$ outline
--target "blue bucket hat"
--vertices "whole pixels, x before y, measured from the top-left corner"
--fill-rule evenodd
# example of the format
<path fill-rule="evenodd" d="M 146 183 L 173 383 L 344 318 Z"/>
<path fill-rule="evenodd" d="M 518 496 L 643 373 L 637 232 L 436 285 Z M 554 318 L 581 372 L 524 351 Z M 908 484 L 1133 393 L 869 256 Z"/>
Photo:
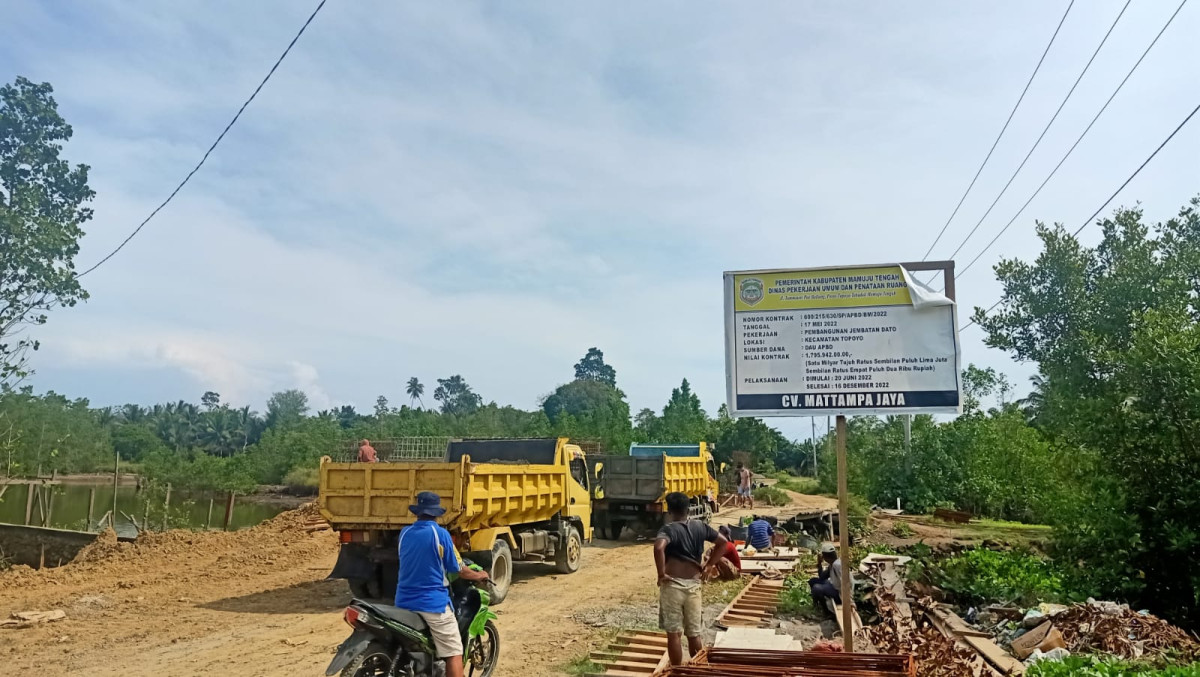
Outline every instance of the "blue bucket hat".
<path fill-rule="evenodd" d="M 419 492 L 416 498 L 417 504 L 409 506 L 409 510 L 418 517 L 438 517 L 444 514 L 446 510 L 440 504 L 440 496 L 436 493 L 427 491 Z"/>

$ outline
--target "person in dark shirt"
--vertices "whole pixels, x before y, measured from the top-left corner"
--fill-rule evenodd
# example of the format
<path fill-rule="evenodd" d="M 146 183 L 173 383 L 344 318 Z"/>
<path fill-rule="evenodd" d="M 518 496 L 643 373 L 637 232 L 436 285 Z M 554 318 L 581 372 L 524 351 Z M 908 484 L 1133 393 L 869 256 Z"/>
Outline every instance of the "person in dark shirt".
<path fill-rule="evenodd" d="M 687 635 L 690 655 L 694 656 L 703 649 L 702 634 L 703 630 L 701 584 L 703 572 L 725 555 L 727 540 L 706 523 L 688 520 L 690 501 L 684 493 L 672 492 L 665 497 L 671 520 L 661 528 L 656 537 L 654 555 L 660 592 L 659 611 L 661 629 L 667 633 L 669 658 L 673 666 L 682 665 L 683 659 L 681 635 Z M 703 562 L 705 541 L 714 543 L 707 562 Z"/>

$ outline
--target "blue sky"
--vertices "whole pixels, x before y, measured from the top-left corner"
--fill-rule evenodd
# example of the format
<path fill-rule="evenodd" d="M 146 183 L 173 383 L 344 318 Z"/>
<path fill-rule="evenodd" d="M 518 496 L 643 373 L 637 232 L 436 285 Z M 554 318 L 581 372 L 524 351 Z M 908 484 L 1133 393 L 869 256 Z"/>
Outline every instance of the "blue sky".
<path fill-rule="evenodd" d="M 33 385 L 108 404 L 197 398 L 206 389 L 260 409 L 272 390 L 303 387 L 318 407 L 349 403 L 368 410 L 379 393 L 400 404 L 405 380 L 462 374 L 486 399 L 528 408 L 571 375 L 571 365 L 592 345 L 602 347 L 634 409 L 660 408 L 682 377 L 690 378 L 710 412 L 724 399 L 720 273 L 727 270 L 887 262 L 920 258 L 944 222 L 996 134 L 1065 7 L 1065 2 L 960 3 L 407 3 L 331 0 L 281 68 L 193 182 L 117 257 L 85 279 L 91 301 L 56 313 L 40 333 Z M 65 157 L 90 164 L 96 211 L 77 261 L 85 268 L 118 243 L 183 178 L 316 4 L 295 2 L 7 2 L 0 26 L 0 80 L 23 76 L 53 83 L 61 112 L 76 130 Z M 1071 159 L 1003 238 L 957 285 L 962 307 L 990 306 L 999 292 L 988 267 L 1002 256 L 1035 256 L 1034 219 L 1079 225 L 1194 106 L 1200 9 L 1188 5 Z M 969 231 L 1028 149 L 1123 3 L 1098 1 L 1076 4 L 1014 123 L 933 257 L 946 256 Z M 960 265 L 975 255 L 1044 178 L 1174 9 L 1175 2 L 1134 2 L 1029 165 L 959 257 Z M 1191 126 L 1122 193 L 1118 204 L 1142 203 L 1151 219 L 1167 218 L 1200 190 L 1200 127 Z M 963 334 L 964 361 L 998 367 L 1023 385 L 1031 369 L 983 347 L 977 329 Z M 807 433 L 807 421 L 786 424 L 791 434 Z"/>

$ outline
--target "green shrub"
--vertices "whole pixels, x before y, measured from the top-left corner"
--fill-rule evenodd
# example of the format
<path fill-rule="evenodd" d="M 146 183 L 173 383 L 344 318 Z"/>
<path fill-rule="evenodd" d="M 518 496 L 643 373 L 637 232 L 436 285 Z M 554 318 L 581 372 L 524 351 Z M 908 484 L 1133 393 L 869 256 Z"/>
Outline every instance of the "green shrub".
<path fill-rule="evenodd" d="M 808 582 L 808 574 L 798 570 L 787 576 L 784 582 L 784 587 L 780 595 L 777 611 L 785 615 L 805 617 L 820 617 L 820 610 L 815 607 Z"/>
<path fill-rule="evenodd" d="M 785 491 L 773 486 L 765 486 L 754 490 L 752 494 L 754 500 L 759 503 L 772 506 L 782 506 L 790 504 L 790 498 Z"/>
<path fill-rule="evenodd" d="M 961 603 L 1014 602 L 1028 607 L 1041 602 L 1064 602 L 1083 597 L 1078 594 L 1073 595 L 1069 592 L 1064 573 L 1053 561 L 1044 559 L 1030 552 L 1017 550 L 1002 552 L 976 548 L 934 563 L 926 563 L 924 573 L 929 582 L 940 587 Z"/>
<path fill-rule="evenodd" d="M 891 534 L 899 538 L 912 538 L 916 532 L 910 525 L 904 522 L 895 522 L 889 530 Z"/>
<path fill-rule="evenodd" d="M 1158 667 L 1144 663 L 1134 663 L 1079 656 L 1071 656 L 1060 662 L 1041 661 L 1034 664 L 1025 674 L 1030 677 L 1200 677 L 1200 663 L 1181 666 L 1168 666 Z"/>
<path fill-rule="evenodd" d="M 319 468 L 310 466 L 296 466 L 289 471 L 283 479 L 283 484 L 294 490 L 307 490 L 316 489 L 319 485 Z"/>

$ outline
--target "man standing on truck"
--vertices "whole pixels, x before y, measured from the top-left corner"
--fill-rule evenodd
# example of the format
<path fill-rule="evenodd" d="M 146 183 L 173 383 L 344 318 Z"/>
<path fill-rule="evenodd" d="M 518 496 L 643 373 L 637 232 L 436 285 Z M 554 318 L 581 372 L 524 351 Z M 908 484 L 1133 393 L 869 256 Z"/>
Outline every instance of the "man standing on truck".
<path fill-rule="evenodd" d="M 665 497 L 671 521 L 663 526 L 657 534 L 654 550 L 654 555 L 660 592 L 659 611 L 660 628 L 667 633 L 669 658 L 672 666 L 682 665 L 683 659 L 681 635 L 687 635 L 690 655 L 694 657 L 703 649 L 702 634 L 703 630 L 701 589 L 703 572 L 724 556 L 727 540 L 706 523 L 699 521 L 689 521 L 690 499 L 682 492 L 672 492 Z M 705 541 L 714 543 L 706 562 L 702 563 Z"/>
<path fill-rule="evenodd" d="M 739 505 L 753 510 L 754 506 L 751 489 L 751 483 L 753 474 L 751 470 L 745 467 L 743 463 L 739 462 L 737 466 L 738 489 Z"/>
<path fill-rule="evenodd" d="M 459 556 L 448 531 L 436 523 L 436 518 L 445 513 L 437 493 L 425 491 L 417 494 L 417 504 L 408 507 L 419 520 L 399 533 L 399 573 L 394 606 L 417 613 L 424 619 L 429 628 L 437 650 L 438 658 L 445 661 L 446 677 L 463 677 L 463 645 L 450 599 L 448 575 L 455 574 L 468 581 L 487 580 L 488 574 L 484 571 L 474 571 L 461 565 Z"/>

